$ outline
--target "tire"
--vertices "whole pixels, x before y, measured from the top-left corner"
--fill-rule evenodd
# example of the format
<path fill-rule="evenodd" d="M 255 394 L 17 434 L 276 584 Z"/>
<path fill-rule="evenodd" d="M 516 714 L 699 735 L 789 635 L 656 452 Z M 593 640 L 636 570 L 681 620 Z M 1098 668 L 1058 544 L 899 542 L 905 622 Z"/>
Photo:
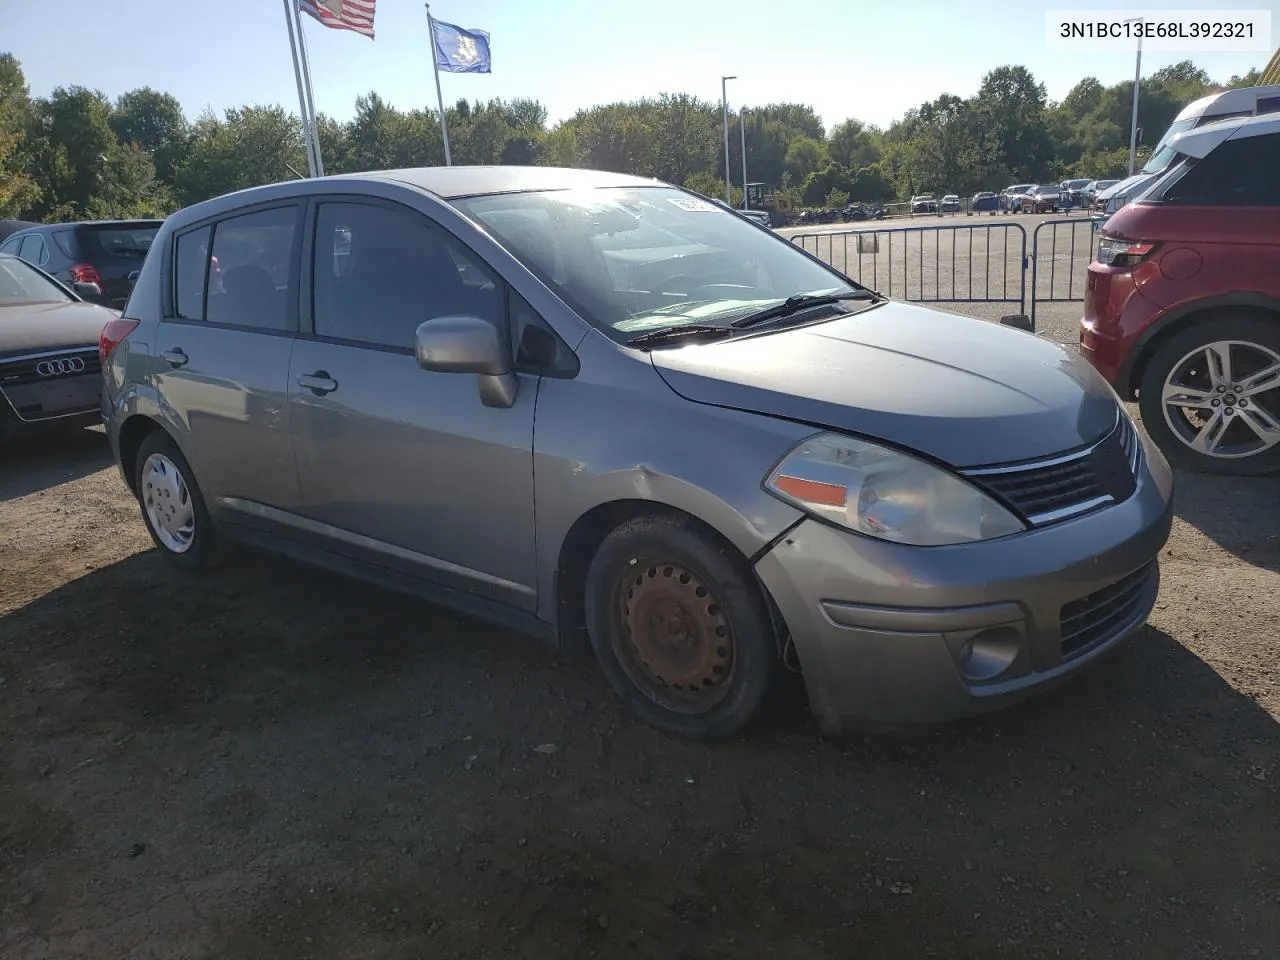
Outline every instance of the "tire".
<path fill-rule="evenodd" d="M 1172 464 L 1192 471 L 1240 476 L 1262 476 L 1280 471 L 1280 432 L 1268 446 L 1252 425 L 1280 424 L 1280 378 L 1249 384 L 1250 378 L 1267 364 L 1280 364 L 1280 319 L 1268 319 L 1255 314 L 1224 310 L 1189 325 L 1162 342 L 1146 363 L 1139 386 L 1139 404 L 1143 423 L 1154 442 Z M 1165 403 L 1162 396 L 1167 383 L 1203 393 L 1213 398 L 1197 409 Z M 1229 344 L 1230 378 L 1224 383 L 1216 383 L 1205 352 L 1212 345 Z M 1216 440 L 1217 452 L 1192 448 L 1200 424 L 1205 427 L 1204 437 Z M 1220 356 L 1224 349 L 1218 346 L 1213 352 Z M 1273 383 L 1273 387 L 1250 392 Z M 1210 430 L 1212 420 L 1220 426 Z"/>
<path fill-rule="evenodd" d="M 172 439 L 160 429 L 145 438 L 139 448 L 134 467 L 135 488 L 145 526 L 160 553 L 170 562 L 182 568 L 195 569 L 213 566 L 223 557 L 224 547 L 214 528 L 203 497 L 190 466 Z M 166 511 L 175 520 L 167 527 L 160 522 L 159 517 Z M 162 482 L 167 475 L 176 481 L 171 487 Z M 184 512 L 190 521 L 179 526 L 173 525 L 182 520 Z"/>
<path fill-rule="evenodd" d="M 748 566 L 728 547 L 714 542 L 687 519 L 660 515 L 637 518 L 620 525 L 602 541 L 587 573 L 585 608 L 590 639 L 606 679 L 636 717 L 669 734 L 706 743 L 740 735 L 756 720 L 774 689 L 782 665 L 769 613 Z"/>

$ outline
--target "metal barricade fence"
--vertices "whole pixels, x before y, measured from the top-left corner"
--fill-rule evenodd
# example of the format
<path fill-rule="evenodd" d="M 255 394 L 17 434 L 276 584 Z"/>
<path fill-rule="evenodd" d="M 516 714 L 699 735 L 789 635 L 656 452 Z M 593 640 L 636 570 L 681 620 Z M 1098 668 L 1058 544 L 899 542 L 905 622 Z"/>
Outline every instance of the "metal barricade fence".
<path fill-rule="evenodd" d="M 1092 259 L 1101 221 L 1093 218 L 1063 218 L 1043 221 L 1036 225 L 1032 234 L 1030 301 L 1030 319 L 1034 327 L 1038 303 L 1058 303 L 1083 301 L 1088 265 Z"/>
<path fill-rule="evenodd" d="M 973 223 L 910 227 L 871 228 L 843 231 L 804 233 L 788 237 L 793 243 L 863 285 L 895 299 L 927 303 L 1017 303 L 1019 314 L 1026 314 L 1027 234 L 1021 223 Z"/>

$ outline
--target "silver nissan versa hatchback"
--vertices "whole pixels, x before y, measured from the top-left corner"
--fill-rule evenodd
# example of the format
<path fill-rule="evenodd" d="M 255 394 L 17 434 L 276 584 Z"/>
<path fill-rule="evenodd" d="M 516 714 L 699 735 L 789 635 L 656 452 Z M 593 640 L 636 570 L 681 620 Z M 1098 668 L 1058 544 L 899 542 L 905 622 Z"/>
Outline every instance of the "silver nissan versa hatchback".
<path fill-rule="evenodd" d="M 260 187 L 202 203 L 170 216 L 156 238 L 122 317 L 103 330 L 104 414 L 118 463 L 159 551 L 182 567 L 206 567 L 230 540 L 247 542 L 396 587 L 549 639 L 566 656 L 593 648 L 607 680 L 638 717 L 670 733 L 704 740 L 734 736 L 759 714 L 782 670 L 801 671 L 813 711 L 826 732 L 940 721 L 992 709 L 1085 666 L 1141 627 L 1158 593 L 1157 556 L 1170 531 L 1172 474 L 1097 373 L 1068 349 L 1015 329 L 891 302 L 841 275 L 787 241 L 696 195 L 650 180 L 599 172 L 533 167 L 448 167 L 330 177 Z"/>

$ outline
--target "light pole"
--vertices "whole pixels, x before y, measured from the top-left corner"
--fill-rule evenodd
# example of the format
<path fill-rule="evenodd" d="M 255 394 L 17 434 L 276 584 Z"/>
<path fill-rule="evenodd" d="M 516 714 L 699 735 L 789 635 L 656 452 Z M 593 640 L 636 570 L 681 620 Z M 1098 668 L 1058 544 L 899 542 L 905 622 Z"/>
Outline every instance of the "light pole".
<path fill-rule="evenodd" d="M 736 79 L 736 76 L 722 76 L 722 105 L 724 132 L 725 169 L 726 203 L 731 207 L 731 189 L 728 114 L 727 107 L 727 80 Z"/>
<path fill-rule="evenodd" d="M 745 107 L 740 109 L 739 115 L 740 125 L 741 153 L 742 172 L 743 174 L 744 210 L 749 209 L 749 202 L 747 186 L 747 165 L 745 135 Z"/>
<path fill-rule="evenodd" d="M 1137 43 L 1137 49 L 1132 109 L 1128 175 L 1133 177 L 1136 158 L 1136 148 L 1141 66 L 1142 37 L 1140 32 Z M 1134 18 L 1123 21 L 1127 23 L 1144 23 L 1143 18 Z"/>

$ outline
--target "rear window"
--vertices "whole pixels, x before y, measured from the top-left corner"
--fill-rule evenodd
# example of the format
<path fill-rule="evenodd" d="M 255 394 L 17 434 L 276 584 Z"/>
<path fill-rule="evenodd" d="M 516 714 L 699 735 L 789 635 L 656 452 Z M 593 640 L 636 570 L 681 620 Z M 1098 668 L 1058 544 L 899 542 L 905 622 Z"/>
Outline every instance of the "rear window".
<path fill-rule="evenodd" d="M 139 259 L 145 256 L 160 229 L 158 224 L 153 226 L 119 226 L 84 228 L 75 231 L 79 239 L 80 253 L 74 253 L 64 247 L 64 252 L 69 256 L 83 256 L 90 259 L 115 257 Z"/>

